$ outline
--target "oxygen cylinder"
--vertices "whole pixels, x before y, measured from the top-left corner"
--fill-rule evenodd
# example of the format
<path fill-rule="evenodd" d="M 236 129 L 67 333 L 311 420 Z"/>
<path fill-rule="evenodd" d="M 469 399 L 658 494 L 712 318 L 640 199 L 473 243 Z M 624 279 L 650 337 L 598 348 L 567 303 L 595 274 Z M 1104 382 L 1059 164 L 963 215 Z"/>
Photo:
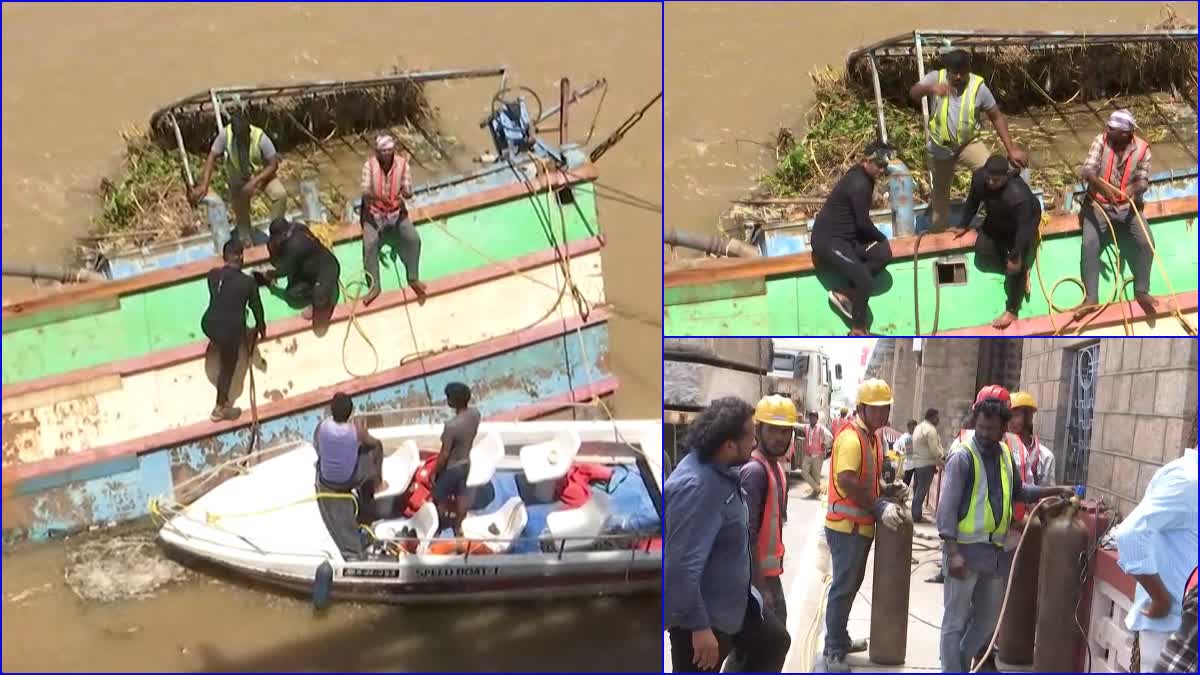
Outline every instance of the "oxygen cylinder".
<path fill-rule="evenodd" d="M 875 528 L 875 545 L 871 611 L 871 624 L 869 644 L 869 658 L 873 663 L 883 665 L 899 665 L 905 662 L 906 650 L 913 535 L 913 526 L 907 516 L 898 530 L 894 531 L 880 523 Z M 908 512 L 907 506 L 903 503 L 898 503 L 902 512 Z"/>
<path fill-rule="evenodd" d="M 893 158 L 889 162 L 887 168 L 890 207 L 892 211 L 892 227 L 893 237 L 910 236 L 915 234 L 914 189 L 914 181 L 908 168 L 901 160 Z"/>
<path fill-rule="evenodd" d="M 1083 638 L 1076 614 L 1082 591 L 1082 575 L 1089 538 L 1088 528 L 1080 514 L 1078 499 L 1049 508 L 1042 534 L 1042 555 L 1040 560 L 1038 585 L 1036 635 L 1033 657 L 1033 670 L 1041 672 L 1067 672 L 1077 670 L 1077 657 Z"/>
<path fill-rule="evenodd" d="M 1029 522 L 1017 557 L 1014 562 L 1013 581 L 998 638 L 998 657 L 1004 664 L 1026 666 L 1032 663 L 1037 616 L 1038 583 L 1043 531 L 1040 511 Z"/>

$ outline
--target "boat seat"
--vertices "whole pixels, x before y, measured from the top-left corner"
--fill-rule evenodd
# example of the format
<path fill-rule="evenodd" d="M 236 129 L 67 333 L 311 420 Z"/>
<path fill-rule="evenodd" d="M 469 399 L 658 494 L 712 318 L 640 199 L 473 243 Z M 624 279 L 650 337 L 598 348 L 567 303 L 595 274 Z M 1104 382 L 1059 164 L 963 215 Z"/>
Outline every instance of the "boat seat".
<path fill-rule="evenodd" d="M 492 479 L 499 464 L 505 454 L 505 447 L 502 439 L 498 433 L 490 432 L 477 439 L 470 452 L 470 461 L 468 474 L 466 482 L 467 487 L 476 487 L 489 483 Z"/>
<path fill-rule="evenodd" d="M 384 539 L 399 537 L 401 531 L 405 528 L 414 528 L 419 544 L 416 552 L 421 553 L 426 550 L 430 542 L 437 533 L 439 522 L 438 510 L 432 501 L 427 501 L 409 518 L 390 519 L 379 521 L 373 525 L 374 534 L 377 538 Z"/>
<path fill-rule="evenodd" d="M 582 444 L 579 434 L 572 430 L 565 430 L 556 434 L 551 440 L 522 447 L 520 451 L 520 460 L 526 479 L 531 483 L 535 484 L 547 481 L 556 481 L 566 476 Z"/>
<path fill-rule="evenodd" d="M 558 537 L 596 537 L 600 535 L 608 519 L 610 512 L 609 496 L 603 492 L 593 491 L 589 500 L 581 507 L 554 511 L 548 514 L 546 520 L 550 537 L 554 539 L 555 550 L 559 547 Z M 564 550 L 575 550 L 591 548 L 594 544 L 594 539 L 576 539 L 565 542 Z"/>
<path fill-rule="evenodd" d="M 492 513 L 479 515 L 471 515 L 464 518 L 462 524 L 463 538 L 483 541 L 495 553 L 506 553 L 528 524 L 528 515 L 525 505 L 519 497 L 512 497 L 503 504 L 500 509 Z"/>
<path fill-rule="evenodd" d="M 385 455 L 382 464 L 382 476 L 388 485 L 386 490 L 376 493 L 375 498 L 378 499 L 401 494 L 407 490 L 415 473 L 421 465 L 421 460 L 418 446 L 412 439 L 406 439 L 389 455 Z"/>

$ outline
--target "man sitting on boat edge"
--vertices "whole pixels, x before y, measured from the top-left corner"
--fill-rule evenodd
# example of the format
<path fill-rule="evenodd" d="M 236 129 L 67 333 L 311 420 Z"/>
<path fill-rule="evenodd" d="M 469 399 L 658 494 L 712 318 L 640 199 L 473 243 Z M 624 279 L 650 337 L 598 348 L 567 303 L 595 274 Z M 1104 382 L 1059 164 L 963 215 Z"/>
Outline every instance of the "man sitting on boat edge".
<path fill-rule="evenodd" d="M 273 270 L 255 274 L 265 283 L 272 283 L 280 277 L 287 277 L 288 283 L 283 293 L 289 303 L 308 303 L 302 317 L 323 323 L 328 320 L 337 301 L 339 288 L 340 264 L 334 255 L 305 224 L 290 222 L 283 218 L 277 218 L 270 224 L 270 238 L 267 245 Z"/>
<path fill-rule="evenodd" d="M 434 474 L 434 485 L 432 497 L 442 520 L 439 526 L 439 532 L 444 526 L 444 517 L 450 513 L 450 503 L 453 499 L 454 529 L 456 536 L 462 537 L 462 523 L 474 499 L 474 490 L 468 488 L 466 483 L 470 467 L 470 453 L 476 437 L 481 418 L 478 408 L 470 407 L 471 389 L 461 382 L 451 382 L 445 386 L 446 403 L 455 411 L 455 417 L 445 423 L 441 439 L 441 446 Z"/>
<path fill-rule="evenodd" d="M 369 276 L 370 289 L 363 301 L 364 307 L 369 305 L 381 294 L 379 257 L 382 243 L 389 243 L 404 265 L 408 284 L 417 296 L 418 304 L 424 304 L 426 296 L 425 286 L 419 279 L 419 264 L 421 248 L 420 236 L 410 218 L 405 200 L 413 196 L 408 159 L 404 154 L 395 154 L 395 138 L 387 134 L 377 136 L 374 154 L 364 163 L 361 174 L 362 202 L 360 213 L 364 268 Z"/>
<path fill-rule="evenodd" d="M 976 264 L 1002 266 L 1005 277 L 1006 302 L 1005 311 L 991 323 L 994 328 L 1005 329 L 1015 321 L 1026 289 L 1027 278 L 1042 212 L 1040 204 L 1024 180 L 1010 171 L 1009 161 L 1005 156 L 994 155 L 986 161 L 984 167 L 973 172 L 969 191 L 955 238 L 959 238 L 968 232 L 981 203 L 985 204 L 986 216 L 975 240 Z"/>
<path fill-rule="evenodd" d="M 876 180 L 886 169 L 891 146 L 874 141 L 864 151 L 860 163 L 850 168 L 835 186 L 814 220 L 812 227 L 811 244 L 813 262 L 819 271 L 823 268 L 835 270 L 849 282 L 849 288 L 830 290 L 829 299 L 836 309 L 851 322 L 850 336 L 868 335 L 868 301 L 874 287 L 873 278 L 886 267 L 892 256 L 888 238 L 873 225 L 869 215 Z"/>
<path fill-rule="evenodd" d="M 189 193 L 189 200 L 193 205 L 197 204 L 208 194 L 211 176 L 217 158 L 225 153 L 230 202 L 233 206 L 238 236 L 246 244 L 251 244 L 253 233 L 250 212 L 250 200 L 256 192 L 263 191 L 270 205 L 270 215 L 272 219 L 284 217 L 287 194 L 282 182 L 276 177 L 281 162 L 273 141 L 261 128 L 252 125 L 242 115 L 234 115 L 222 134 L 217 135 L 213 142 L 198 183 Z"/>
<path fill-rule="evenodd" d="M 317 453 L 317 491 L 356 496 L 356 508 L 349 500 L 332 497 L 318 497 L 318 507 L 329 533 L 346 559 L 360 559 L 365 555 L 364 544 L 358 533 L 358 523 L 370 523 L 374 518 L 374 495 L 388 486 L 382 477 L 383 446 L 381 441 L 370 435 L 361 420 L 352 420 L 353 402 L 347 394 L 339 392 L 333 396 L 330 406 L 331 417 L 324 418 L 314 430 L 313 445 Z"/>

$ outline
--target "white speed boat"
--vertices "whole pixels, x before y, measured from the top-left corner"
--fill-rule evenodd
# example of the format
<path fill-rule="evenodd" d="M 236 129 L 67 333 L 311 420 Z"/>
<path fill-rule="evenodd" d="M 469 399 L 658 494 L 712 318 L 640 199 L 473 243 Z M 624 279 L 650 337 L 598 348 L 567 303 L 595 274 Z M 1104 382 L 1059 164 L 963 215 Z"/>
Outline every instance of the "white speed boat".
<path fill-rule="evenodd" d="M 424 458 L 438 450 L 442 425 L 415 425 L 371 429 L 386 447 L 383 471 L 387 487 L 374 500 L 381 518 L 363 529 L 370 553 L 362 560 L 347 560 L 333 540 L 319 512 L 314 469 L 316 454 L 310 443 L 298 443 L 270 450 L 188 505 L 155 509 L 168 514 L 158 536 L 165 545 L 258 579 L 304 591 L 321 588 L 334 597 L 400 602 L 503 599 L 661 591 L 661 422 L 654 420 L 602 422 L 541 421 L 482 423 L 472 451 L 469 485 L 477 486 L 475 503 L 463 525 L 464 543 L 449 528 L 439 532 L 436 508 L 428 501 L 409 518 L 400 517 L 415 475 Z M 577 491 L 570 506 L 560 501 L 561 489 L 572 465 L 600 466 L 609 479 L 592 483 L 582 506 Z"/>

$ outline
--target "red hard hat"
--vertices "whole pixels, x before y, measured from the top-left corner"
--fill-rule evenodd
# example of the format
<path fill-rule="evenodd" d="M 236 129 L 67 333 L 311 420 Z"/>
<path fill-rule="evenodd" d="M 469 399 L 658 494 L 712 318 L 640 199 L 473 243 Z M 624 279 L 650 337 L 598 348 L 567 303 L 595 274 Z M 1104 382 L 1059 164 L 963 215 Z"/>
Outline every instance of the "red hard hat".
<path fill-rule="evenodd" d="M 1010 405 L 1010 395 L 1007 389 L 999 385 L 987 385 L 980 390 L 975 400 L 976 406 L 985 400 L 991 398 L 995 398 L 1001 400 L 1006 406 Z"/>

